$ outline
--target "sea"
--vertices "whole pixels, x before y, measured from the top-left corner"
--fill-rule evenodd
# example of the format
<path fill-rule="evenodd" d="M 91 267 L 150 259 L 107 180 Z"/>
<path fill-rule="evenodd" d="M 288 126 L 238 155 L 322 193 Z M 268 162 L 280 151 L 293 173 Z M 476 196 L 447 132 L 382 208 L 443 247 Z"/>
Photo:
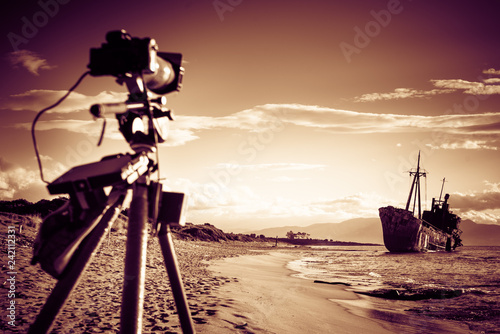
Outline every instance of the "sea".
<path fill-rule="evenodd" d="M 401 332 L 410 333 L 431 333 L 456 332 L 452 330 L 446 331 L 447 325 L 457 325 L 466 329 L 465 333 L 500 333 L 500 247 L 481 247 L 463 246 L 452 252 L 390 253 L 382 246 L 326 246 L 324 247 L 312 247 L 302 253 L 300 259 L 291 262 L 286 266 L 297 273 L 292 276 L 315 281 L 319 284 L 337 284 L 355 292 L 361 297 L 358 301 L 343 301 L 349 309 L 368 312 L 370 317 L 392 322 L 406 323 L 405 327 L 400 328 Z"/>

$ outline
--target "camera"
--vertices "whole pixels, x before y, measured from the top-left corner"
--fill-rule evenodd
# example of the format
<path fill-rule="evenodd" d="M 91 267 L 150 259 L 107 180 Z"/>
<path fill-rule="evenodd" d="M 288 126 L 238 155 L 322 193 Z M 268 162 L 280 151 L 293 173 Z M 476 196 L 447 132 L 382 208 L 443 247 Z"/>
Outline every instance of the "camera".
<path fill-rule="evenodd" d="M 161 95 L 180 90 L 184 71 L 181 66 L 182 60 L 182 54 L 178 53 L 174 53 L 158 52 L 158 46 L 155 40 L 151 38 L 142 38 L 131 37 L 124 29 L 117 31 L 112 31 L 107 33 L 106 38 L 107 43 L 103 43 L 100 48 L 91 48 L 90 53 L 90 62 L 88 66 L 91 76 L 100 76 L 109 75 L 114 76 L 122 80 L 137 75 L 141 75 L 147 88 L 153 92 Z"/>

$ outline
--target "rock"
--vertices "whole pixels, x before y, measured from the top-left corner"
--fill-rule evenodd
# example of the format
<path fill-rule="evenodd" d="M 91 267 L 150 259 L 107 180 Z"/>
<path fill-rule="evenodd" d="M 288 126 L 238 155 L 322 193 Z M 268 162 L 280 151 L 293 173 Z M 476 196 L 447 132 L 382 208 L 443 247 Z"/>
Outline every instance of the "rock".
<path fill-rule="evenodd" d="M 356 293 L 373 297 L 398 300 L 411 300 L 440 299 L 445 299 L 458 297 L 462 295 L 464 291 L 460 289 L 461 290 L 445 289 L 432 289 L 410 290 L 386 289 L 380 289 L 369 292 L 356 292 Z"/>
<path fill-rule="evenodd" d="M 351 286 L 351 284 L 342 282 L 330 282 L 319 280 L 315 280 L 314 283 L 328 284 L 333 285 L 340 285 Z"/>

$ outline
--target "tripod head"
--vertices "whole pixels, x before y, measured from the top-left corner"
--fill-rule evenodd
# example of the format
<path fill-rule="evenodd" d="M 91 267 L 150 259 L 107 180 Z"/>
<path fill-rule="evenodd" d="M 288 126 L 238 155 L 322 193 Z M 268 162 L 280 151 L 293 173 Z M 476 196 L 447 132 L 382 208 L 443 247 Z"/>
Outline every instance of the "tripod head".
<path fill-rule="evenodd" d="M 172 53 L 158 52 L 158 46 L 155 40 L 150 38 L 133 38 L 123 29 L 119 31 L 111 31 L 106 36 L 107 43 L 103 43 L 101 48 L 94 48 L 90 50 L 90 62 L 88 66 L 92 76 L 112 75 L 116 77 L 119 84 L 125 84 L 130 93 L 128 99 L 125 103 L 102 104 L 93 105 L 90 109 L 93 116 L 101 119 L 108 113 L 114 113 L 119 122 L 119 128 L 124 137 L 134 150 L 153 150 L 156 144 L 166 141 L 169 120 L 173 120 L 171 113 L 166 106 L 166 98 L 162 96 L 153 99 L 153 94 L 164 95 L 181 89 L 184 70 L 181 66 L 183 56 L 179 53 Z"/>

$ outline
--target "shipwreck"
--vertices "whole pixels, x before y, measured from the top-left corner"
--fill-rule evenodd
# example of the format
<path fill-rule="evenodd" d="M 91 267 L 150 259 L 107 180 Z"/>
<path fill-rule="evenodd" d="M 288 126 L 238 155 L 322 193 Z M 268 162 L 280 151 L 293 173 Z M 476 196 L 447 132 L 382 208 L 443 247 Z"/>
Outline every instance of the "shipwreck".
<path fill-rule="evenodd" d="M 450 196 L 446 193 L 443 200 L 441 200 L 444 186 L 444 178 L 439 199 L 432 198 L 431 210 L 421 212 L 421 196 L 420 179 L 427 176 L 427 172 L 420 168 L 420 153 L 419 153 L 416 170 L 410 171 L 410 175 L 413 179 L 405 209 L 389 206 L 379 208 L 379 216 L 382 224 L 384 244 L 387 249 L 391 252 L 420 252 L 432 250 L 439 251 L 451 251 L 462 245 L 460 236 L 462 232 L 459 228 L 461 219 L 450 210 L 448 201 Z M 412 210 L 409 209 L 413 202 Z"/>

